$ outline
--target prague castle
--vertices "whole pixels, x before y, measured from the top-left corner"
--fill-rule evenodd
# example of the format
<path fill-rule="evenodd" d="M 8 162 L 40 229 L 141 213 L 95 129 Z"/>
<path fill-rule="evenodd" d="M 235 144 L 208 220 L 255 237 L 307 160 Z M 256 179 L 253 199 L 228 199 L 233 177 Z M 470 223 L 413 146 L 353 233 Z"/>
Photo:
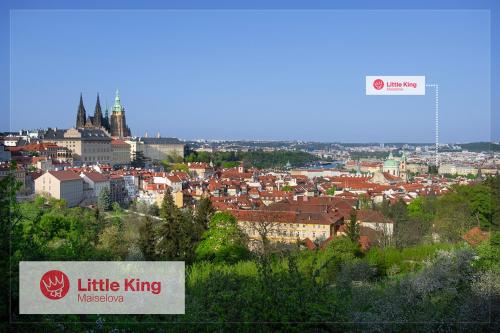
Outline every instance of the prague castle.
<path fill-rule="evenodd" d="M 104 116 L 103 115 L 98 94 L 94 114 L 94 116 L 87 116 L 83 101 L 82 95 L 80 96 L 80 100 L 77 112 L 76 124 L 75 128 L 88 128 L 99 129 L 103 128 L 113 137 L 123 138 L 131 136 L 131 132 L 126 123 L 125 113 L 125 109 L 121 104 L 118 89 L 116 92 L 115 101 L 111 116 L 108 115 L 108 111 L 106 108 Z"/>
<path fill-rule="evenodd" d="M 98 94 L 93 117 L 87 115 L 81 94 L 76 119 L 76 126 L 67 130 L 61 129 L 48 129 L 43 135 L 43 140 L 71 150 L 74 165 L 98 163 L 102 164 L 125 165 L 131 162 L 140 151 L 144 158 L 153 161 L 164 160 L 171 156 L 184 157 L 184 144 L 176 138 L 150 138 L 132 137 L 131 132 L 126 122 L 125 110 L 121 103 L 119 94 L 117 90 L 111 116 L 106 108 L 104 115 L 101 108 L 100 100 Z"/>

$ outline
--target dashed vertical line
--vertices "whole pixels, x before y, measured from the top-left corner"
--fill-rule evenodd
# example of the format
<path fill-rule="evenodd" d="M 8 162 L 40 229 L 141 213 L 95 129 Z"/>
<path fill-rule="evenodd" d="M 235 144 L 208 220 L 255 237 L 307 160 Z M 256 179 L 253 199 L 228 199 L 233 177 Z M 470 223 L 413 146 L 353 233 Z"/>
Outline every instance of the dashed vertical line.
<path fill-rule="evenodd" d="M 437 84 L 426 84 L 426 87 L 431 87 L 435 88 L 435 164 L 438 169 L 439 166 L 439 114 L 439 85 Z"/>
<path fill-rule="evenodd" d="M 439 85 L 436 84 L 435 89 L 435 122 L 436 142 L 436 148 L 435 146 L 436 152 L 435 150 L 436 166 L 438 169 L 439 165 L 439 156 L 438 152 L 439 148 Z"/>

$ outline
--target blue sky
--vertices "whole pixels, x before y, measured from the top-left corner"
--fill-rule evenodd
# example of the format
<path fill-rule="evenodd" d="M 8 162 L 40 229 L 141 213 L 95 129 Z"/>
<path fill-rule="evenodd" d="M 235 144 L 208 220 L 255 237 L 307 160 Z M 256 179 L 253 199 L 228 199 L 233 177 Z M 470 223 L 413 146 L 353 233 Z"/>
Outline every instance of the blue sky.
<path fill-rule="evenodd" d="M 427 81 L 440 84 L 441 138 L 446 142 L 489 140 L 491 120 L 490 107 L 490 12 L 485 10 L 124 10 L 18 10 L 10 12 L 10 65 L 11 129 L 54 126 L 66 128 L 74 124 L 79 95 L 82 91 L 87 111 L 93 113 L 96 93 L 100 93 L 102 101 L 112 105 L 115 89 L 119 88 L 133 135 L 143 135 L 145 131 L 183 138 L 232 139 L 287 139 L 354 142 L 373 141 L 432 142 L 434 135 L 434 96 L 429 91 L 427 96 L 364 96 L 364 75 L 426 75 Z"/>

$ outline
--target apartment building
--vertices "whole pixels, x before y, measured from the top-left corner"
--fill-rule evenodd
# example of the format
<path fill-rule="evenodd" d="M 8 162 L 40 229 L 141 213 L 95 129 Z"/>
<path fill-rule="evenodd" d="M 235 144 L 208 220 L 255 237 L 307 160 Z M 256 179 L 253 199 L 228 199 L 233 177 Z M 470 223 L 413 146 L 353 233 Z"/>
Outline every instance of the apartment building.
<path fill-rule="evenodd" d="M 104 129 L 90 128 L 72 128 L 67 130 L 53 129 L 49 129 L 44 135 L 44 142 L 52 142 L 62 147 L 66 147 L 71 150 L 73 159 L 76 164 L 110 164 L 112 161 L 112 156 L 111 137 Z"/>
<path fill-rule="evenodd" d="M 56 199 L 64 199 L 70 208 L 71 207 L 77 206 L 82 202 L 84 197 L 83 180 L 78 174 L 72 171 L 47 171 L 39 177 L 35 179 L 35 193 L 44 195 L 48 195 Z"/>

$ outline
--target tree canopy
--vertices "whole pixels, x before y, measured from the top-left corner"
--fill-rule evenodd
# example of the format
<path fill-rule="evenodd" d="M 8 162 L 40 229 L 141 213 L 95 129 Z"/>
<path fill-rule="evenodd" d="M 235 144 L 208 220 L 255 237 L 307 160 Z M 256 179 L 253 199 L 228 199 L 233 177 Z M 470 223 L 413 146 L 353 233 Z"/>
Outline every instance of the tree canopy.
<path fill-rule="evenodd" d="M 232 263 L 249 258 L 249 251 L 247 247 L 247 241 L 246 236 L 242 230 L 238 227 L 235 217 L 226 212 L 217 212 L 211 219 L 208 230 L 204 233 L 201 241 L 196 248 L 196 256 L 198 260 L 209 260 L 215 262 L 223 262 Z"/>

